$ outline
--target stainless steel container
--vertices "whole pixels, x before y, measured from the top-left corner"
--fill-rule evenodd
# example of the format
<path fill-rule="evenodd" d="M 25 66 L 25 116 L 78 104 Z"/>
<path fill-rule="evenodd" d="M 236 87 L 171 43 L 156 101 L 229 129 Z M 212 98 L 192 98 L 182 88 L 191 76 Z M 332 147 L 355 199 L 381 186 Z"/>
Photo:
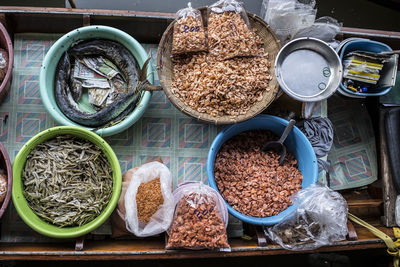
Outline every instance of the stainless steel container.
<path fill-rule="evenodd" d="M 278 54 L 275 63 L 275 71 L 278 82 L 282 90 L 287 94 L 293 98 L 303 102 L 311 102 L 320 101 L 329 97 L 336 91 L 340 83 L 342 76 L 342 66 L 338 55 L 329 45 L 319 39 L 306 37 L 293 40 L 285 45 Z"/>

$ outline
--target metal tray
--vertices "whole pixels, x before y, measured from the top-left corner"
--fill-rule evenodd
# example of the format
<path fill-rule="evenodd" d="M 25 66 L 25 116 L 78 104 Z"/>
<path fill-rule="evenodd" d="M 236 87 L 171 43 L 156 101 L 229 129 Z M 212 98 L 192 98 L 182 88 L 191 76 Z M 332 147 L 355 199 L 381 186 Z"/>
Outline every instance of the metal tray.
<path fill-rule="evenodd" d="M 278 54 L 275 63 L 275 71 L 278 82 L 283 91 L 293 98 L 303 102 L 311 102 L 320 101 L 329 97 L 336 91 L 340 83 L 342 75 L 342 66 L 339 58 L 336 52 L 328 45 L 323 41 L 313 38 L 306 37 L 296 39 L 286 44 Z"/>

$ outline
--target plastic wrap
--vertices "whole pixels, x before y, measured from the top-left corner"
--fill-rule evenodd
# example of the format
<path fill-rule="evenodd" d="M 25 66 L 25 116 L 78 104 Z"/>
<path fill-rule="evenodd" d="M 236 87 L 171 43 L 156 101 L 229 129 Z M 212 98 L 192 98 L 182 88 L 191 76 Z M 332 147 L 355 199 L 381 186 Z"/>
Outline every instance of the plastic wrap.
<path fill-rule="evenodd" d="M 209 12 L 220 14 L 227 12 L 232 12 L 240 15 L 240 16 L 250 29 L 250 25 L 247 14 L 243 6 L 243 3 L 235 0 L 220 0 L 210 6 L 209 8 Z"/>
<path fill-rule="evenodd" d="M 0 49 L 0 82 L 3 81 L 7 72 L 8 59 L 8 55 L 7 51 L 1 48 Z"/>
<path fill-rule="evenodd" d="M 181 185 L 173 192 L 176 207 L 173 221 L 168 233 L 169 238 L 165 249 L 218 249 L 229 250 L 230 247 L 228 243 L 226 229 L 228 221 L 228 216 L 226 204 L 222 198 L 214 189 L 199 182 L 190 182 Z"/>
<path fill-rule="evenodd" d="M 263 0 L 261 14 L 263 18 L 271 27 L 275 32 L 282 43 L 284 44 L 293 38 L 294 34 L 301 29 L 311 26 L 314 22 L 316 17 L 315 0 L 304 0 L 300 1 L 296 0 Z"/>
<path fill-rule="evenodd" d="M 324 186 L 312 185 L 301 190 L 292 197 L 294 204 L 298 206 L 297 210 L 293 213 L 283 218 L 281 222 L 272 227 L 267 229 L 266 233 L 272 241 L 276 242 L 284 248 L 290 250 L 312 250 L 328 244 L 345 239 L 347 234 L 347 214 L 348 210 L 347 203 L 343 197 L 338 193 Z"/>
<path fill-rule="evenodd" d="M 198 52 L 207 50 L 207 40 L 205 34 L 202 18 L 200 11 L 191 7 L 191 3 L 189 1 L 188 7 L 180 10 L 176 13 L 177 19 L 174 25 L 173 38 L 171 54 L 174 55 L 192 52 Z"/>
<path fill-rule="evenodd" d="M 397 226 L 400 226 L 400 196 L 399 194 L 396 198 L 395 207 L 395 219 Z"/>
<path fill-rule="evenodd" d="M 0 205 L 3 202 L 7 194 L 7 176 L 3 174 L 0 174 Z"/>
<path fill-rule="evenodd" d="M 342 23 L 339 23 L 336 19 L 326 16 L 324 16 L 315 20 L 314 24 L 306 28 L 301 29 L 294 35 L 293 39 L 304 37 L 313 37 L 324 41 L 329 44 L 332 48 L 336 49 L 340 42 L 337 40 L 335 40 L 335 36 L 340 32 L 340 28 L 342 27 Z"/>
<path fill-rule="evenodd" d="M 126 191 L 124 200 L 125 206 L 125 211 L 126 229 L 138 237 L 145 237 L 155 235 L 166 231 L 169 227 L 172 221 L 175 206 L 174 205 L 174 199 L 172 193 L 172 178 L 171 173 L 167 167 L 163 164 L 158 162 L 151 162 L 143 165 L 132 173 L 132 177 L 127 190 Z M 160 205 L 158 209 L 151 217 L 148 223 L 143 222 L 138 219 L 138 214 L 136 198 L 139 186 L 143 183 L 146 183 L 156 178 L 160 179 L 161 190 L 164 201 L 162 205 Z"/>
<path fill-rule="evenodd" d="M 208 7 L 208 36 L 209 52 L 214 56 L 221 60 L 227 59 L 239 56 L 253 56 L 257 55 L 257 48 L 262 42 L 260 38 L 251 30 L 247 14 L 241 2 L 233 0 L 221 0 Z"/>

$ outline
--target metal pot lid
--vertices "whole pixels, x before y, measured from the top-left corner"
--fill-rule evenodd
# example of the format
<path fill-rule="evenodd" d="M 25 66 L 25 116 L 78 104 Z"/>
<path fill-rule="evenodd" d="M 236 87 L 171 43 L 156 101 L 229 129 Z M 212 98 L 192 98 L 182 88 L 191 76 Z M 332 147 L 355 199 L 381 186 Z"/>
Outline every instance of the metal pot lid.
<path fill-rule="evenodd" d="M 342 64 L 336 52 L 326 43 L 316 38 L 305 37 L 293 40 L 285 45 L 278 54 L 275 63 L 275 71 L 278 82 L 282 90 L 295 99 L 304 102 L 314 102 L 324 100 L 333 94 L 337 89 L 340 83 L 342 76 Z"/>

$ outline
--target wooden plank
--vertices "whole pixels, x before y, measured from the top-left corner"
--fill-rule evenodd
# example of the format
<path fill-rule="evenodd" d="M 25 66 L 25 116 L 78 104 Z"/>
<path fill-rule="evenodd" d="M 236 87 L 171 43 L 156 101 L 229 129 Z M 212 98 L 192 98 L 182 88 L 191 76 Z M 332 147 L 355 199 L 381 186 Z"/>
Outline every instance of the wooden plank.
<path fill-rule="evenodd" d="M 384 117 L 385 113 L 385 109 L 381 108 L 379 112 L 379 141 L 380 147 L 379 151 L 380 157 L 380 175 L 382 179 L 383 187 L 383 208 L 384 214 L 382 218 L 382 222 L 384 226 L 391 227 L 396 226 L 395 215 L 394 211 L 395 209 L 395 202 L 397 194 L 394 186 L 392 181 L 392 177 L 390 168 L 389 163 L 385 133 Z"/>
<path fill-rule="evenodd" d="M 82 251 L 84 249 L 85 237 L 86 236 L 83 236 L 76 238 L 75 249 L 75 251 Z"/>
<path fill-rule="evenodd" d="M 30 7 L 9 6 L 0 6 L 0 13 L 13 14 L 22 14 L 26 16 L 33 15 L 38 15 L 40 14 L 45 15 L 51 18 L 56 15 L 79 16 L 86 14 L 92 16 L 100 16 L 123 17 L 151 18 L 159 20 L 172 20 L 176 17 L 173 13 L 157 12 L 134 11 L 126 10 L 115 10 L 93 9 L 59 8 Z M 347 27 L 342 27 L 341 32 L 346 35 L 351 36 L 376 37 L 383 37 L 387 39 L 400 39 L 400 32 L 387 31 L 368 29 L 353 28 Z M 49 25 L 43 24 L 42 27 L 46 27 Z"/>
<path fill-rule="evenodd" d="M 358 237 L 354 226 L 350 220 L 347 220 L 347 224 L 348 232 L 347 239 L 351 241 L 354 241 L 358 239 Z"/>
<path fill-rule="evenodd" d="M 366 29 L 352 28 L 342 27 L 341 30 L 341 34 L 343 35 L 343 39 L 349 38 L 352 37 L 356 37 L 368 39 L 372 39 L 376 41 L 382 42 L 388 45 L 394 50 L 399 49 L 400 47 L 400 32 L 385 31 L 377 30 Z"/>
<path fill-rule="evenodd" d="M 76 4 L 75 4 L 74 0 L 68 0 L 69 4 L 70 4 L 71 8 L 76 8 Z"/>
<path fill-rule="evenodd" d="M 378 207 L 382 205 L 383 204 L 383 200 L 381 199 L 366 199 L 364 200 L 348 200 L 347 202 L 349 207 Z"/>
<path fill-rule="evenodd" d="M 58 260 L 62 259 L 66 260 L 70 259 L 87 260 L 140 259 L 169 259 L 192 258 L 227 257 L 266 255 L 277 255 L 297 253 L 305 253 L 309 251 L 296 252 L 285 250 L 276 245 L 270 245 L 263 247 L 259 247 L 256 240 L 231 239 L 229 241 L 233 252 L 198 251 L 166 251 L 164 239 L 161 236 L 159 239 L 141 240 L 85 240 L 85 251 L 75 251 L 73 242 L 65 243 L 44 244 L 40 243 L 0 243 L 0 259 L 18 260 L 18 259 L 43 260 Z M 354 224 L 354 228 L 358 237 L 358 241 L 343 241 L 333 245 L 320 248 L 311 252 L 326 252 L 350 250 L 358 250 L 378 248 L 384 248 L 385 244 L 366 229 Z M 393 233 L 391 229 L 379 226 L 378 220 L 367 221 L 393 238 Z"/>
<path fill-rule="evenodd" d="M 149 259 L 185 259 L 204 258 L 227 257 L 259 256 L 268 255 L 297 254 L 314 252 L 333 252 L 353 250 L 360 250 L 382 248 L 386 246 L 381 242 L 378 243 L 374 241 L 361 246 L 353 243 L 357 241 L 350 241 L 339 245 L 325 247 L 312 251 L 292 251 L 284 250 L 279 247 L 270 246 L 263 250 L 255 248 L 244 248 L 240 250 L 234 250 L 231 252 L 224 252 L 202 251 L 195 252 L 185 251 L 171 251 L 164 253 L 154 253 L 149 251 L 139 254 L 134 251 L 115 252 L 111 251 L 99 252 L 86 251 L 78 253 L 79 252 L 61 252 L 57 251 L 53 252 L 41 252 L 39 251 L 31 253 L 18 252 L 12 253 L 4 252 L 0 253 L 0 259 L 5 260 L 89 260 L 125 260 L 138 259 L 142 260 Z"/>
<path fill-rule="evenodd" d="M 266 237 L 264 233 L 264 231 L 262 227 L 260 226 L 255 226 L 256 235 L 257 239 L 257 245 L 260 247 L 266 247 L 268 245 Z"/>
<path fill-rule="evenodd" d="M 49 14 L 41 13 L 4 13 L 4 10 L 0 10 L 2 12 L 6 15 L 6 20 L 10 26 L 12 25 L 14 33 L 28 32 L 41 33 L 66 33 L 83 26 L 83 22 L 84 18 L 90 16 L 90 25 L 104 25 L 117 28 L 129 34 L 140 42 L 151 43 L 158 43 L 164 31 L 172 20 L 165 19 L 133 16 L 132 17 L 126 16 L 97 15 L 70 13 L 66 14 L 56 13 Z"/>
<path fill-rule="evenodd" d="M 22 32 L 53 33 L 66 33 L 82 26 L 82 18 L 85 16 L 90 16 L 90 25 L 104 25 L 114 27 L 124 31 L 131 35 L 140 42 L 153 43 L 158 43 L 165 29 L 174 18 L 174 14 L 170 13 L 117 10 L 76 9 L 62 8 L 19 7 L 0 6 L 0 13 L 4 13 L 8 21 L 13 27 L 13 32 L 18 33 Z"/>
<path fill-rule="evenodd" d="M 0 13 L 5 13 L 12 21 L 15 28 L 15 32 L 35 32 L 64 33 L 81 26 L 82 15 L 90 15 L 93 21 L 90 24 L 95 24 L 113 26 L 121 29 L 136 37 L 139 41 L 146 40 L 152 40 L 157 43 L 170 22 L 175 18 L 173 13 L 118 10 L 82 9 L 60 8 L 24 7 L 0 6 Z M 345 38 L 358 36 L 356 37 L 371 38 L 388 42 L 393 48 L 400 47 L 400 32 L 382 31 L 377 30 L 342 27 L 341 30 Z M 67 18 L 69 23 L 64 23 Z"/>
<path fill-rule="evenodd" d="M 90 16 L 91 15 L 85 14 L 81 16 L 83 16 L 83 26 L 90 26 L 91 23 L 90 22 L 91 19 Z"/>
<path fill-rule="evenodd" d="M 278 246 L 256 247 L 247 247 L 235 248 L 230 252 L 200 251 L 195 252 L 191 251 L 132 251 L 130 246 L 126 246 L 127 250 L 121 251 L 115 251 L 111 249 L 104 251 L 91 250 L 88 248 L 84 251 L 65 251 L 55 250 L 51 251 L 41 245 L 35 245 L 35 251 L 24 251 L 20 244 L 17 248 L 14 244 L 9 245 L 13 247 L 14 251 L 1 250 L 0 255 L 0 259 L 5 260 L 56 260 L 113 260 L 117 259 L 121 260 L 138 259 L 173 259 L 196 258 L 234 257 L 243 256 L 281 255 L 286 254 L 292 254 L 316 252 L 326 252 L 369 249 L 384 248 L 385 246 L 383 242 L 373 240 L 362 245 L 357 244 L 357 241 L 350 241 L 342 242 L 336 245 L 328 246 L 312 251 L 292 251 L 284 250 Z M 26 247 L 30 248 L 33 246 L 28 244 Z M 88 247 L 91 245 L 87 244 Z"/>
<path fill-rule="evenodd" d="M 341 30 L 342 33 L 346 34 L 359 35 L 375 37 L 381 36 L 387 38 L 400 39 L 400 32 L 387 31 L 370 29 L 365 29 L 346 27 L 342 27 Z"/>
<path fill-rule="evenodd" d="M 84 14 L 104 16 L 118 16 L 137 17 L 141 17 L 163 19 L 174 19 L 174 13 L 154 12 L 139 11 L 121 10 L 92 9 L 82 9 L 60 8 L 31 7 L 5 6 L 0 6 L 0 13 L 11 13 L 18 14 L 16 13 L 29 14 L 43 14 L 52 15 L 57 14 L 74 15 L 82 15 Z"/>

